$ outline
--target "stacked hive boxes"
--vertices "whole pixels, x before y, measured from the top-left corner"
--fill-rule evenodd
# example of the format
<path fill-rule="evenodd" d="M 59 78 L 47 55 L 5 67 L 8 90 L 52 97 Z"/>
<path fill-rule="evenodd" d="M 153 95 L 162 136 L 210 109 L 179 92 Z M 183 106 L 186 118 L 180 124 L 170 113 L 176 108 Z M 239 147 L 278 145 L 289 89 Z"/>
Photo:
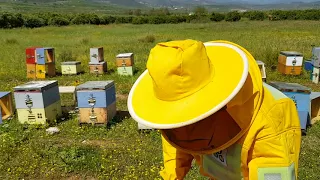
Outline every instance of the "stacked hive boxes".
<path fill-rule="evenodd" d="M 106 125 L 116 114 L 116 94 L 114 80 L 108 81 L 89 81 L 76 87 L 77 101 L 78 106 L 79 110 L 79 115 L 78 119 L 80 124 L 88 123 L 97 124 L 101 124 Z"/>
<path fill-rule="evenodd" d="M 306 130 L 307 123 L 310 121 L 310 99 L 311 89 L 309 88 L 296 83 L 275 82 L 274 82 L 270 82 L 269 84 L 279 90 L 294 101 L 297 107 L 298 112 L 300 121 L 301 128 L 302 130 Z"/>
<path fill-rule="evenodd" d="M 262 61 L 258 60 L 256 61 L 260 70 L 262 78 L 263 81 L 266 82 L 266 74 L 265 65 Z"/>
<path fill-rule="evenodd" d="M 93 74 L 105 74 L 103 73 L 107 72 L 107 63 L 108 62 L 104 61 L 104 54 L 103 47 L 98 47 L 94 48 L 90 48 L 90 57 L 89 68 L 89 72 Z"/>
<path fill-rule="evenodd" d="M 26 56 L 27 74 L 27 78 L 38 79 L 42 79 L 46 78 L 46 75 L 50 76 L 54 76 L 56 75 L 55 64 L 55 57 L 54 48 L 47 47 L 43 48 L 39 47 L 30 47 L 26 49 Z"/>
<path fill-rule="evenodd" d="M 302 71 L 303 57 L 303 56 L 301 53 L 292 51 L 281 51 L 278 57 L 278 71 L 283 74 L 290 75 L 300 75 Z"/>
<path fill-rule="evenodd" d="M 13 115 L 13 108 L 12 97 L 11 92 L 0 92 L 0 123 L 1 125 L 2 121 L 7 119 L 11 116 Z"/>
<path fill-rule="evenodd" d="M 82 62 L 76 61 L 65 61 L 67 62 L 62 62 L 61 65 L 61 71 L 63 75 L 76 75 L 82 72 L 81 63 Z"/>
<path fill-rule="evenodd" d="M 311 66 L 312 64 L 311 76 L 312 82 L 317 84 L 319 83 L 320 69 L 319 71 L 320 67 L 320 47 L 313 47 L 312 51 Z"/>
<path fill-rule="evenodd" d="M 19 123 L 36 124 L 45 124 L 50 121 L 53 122 L 57 117 L 62 116 L 59 90 L 57 81 L 32 81 L 25 84 L 18 86 L 14 87 L 14 95 L 15 101 L 18 117 Z"/>
<path fill-rule="evenodd" d="M 118 54 L 116 57 L 116 59 L 117 71 L 119 75 L 127 75 L 132 76 L 134 72 L 134 54 L 132 53 L 121 53 L 123 54 Z"/>

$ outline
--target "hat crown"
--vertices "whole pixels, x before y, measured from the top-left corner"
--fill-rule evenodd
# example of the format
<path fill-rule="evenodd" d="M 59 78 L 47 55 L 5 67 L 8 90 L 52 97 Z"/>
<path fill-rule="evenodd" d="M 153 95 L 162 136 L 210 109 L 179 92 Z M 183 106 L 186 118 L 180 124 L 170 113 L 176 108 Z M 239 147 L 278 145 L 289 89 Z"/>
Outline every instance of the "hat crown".
<path fill-rule="evenodd" d="M 155 95 L 158 99 L 166 101 L 172 101 L 181 99 L 195 93 L 209 83 L 212 78 L 213 72 L 212 65 L 207 55 L 205 46 L 202 42 L 193 40 L 183 40 L 181 41 L 172 41 L 163 43 L 159 43 L 151 50 L 147 64 L 147 68 L 153 81 L 153 87 Z"/>

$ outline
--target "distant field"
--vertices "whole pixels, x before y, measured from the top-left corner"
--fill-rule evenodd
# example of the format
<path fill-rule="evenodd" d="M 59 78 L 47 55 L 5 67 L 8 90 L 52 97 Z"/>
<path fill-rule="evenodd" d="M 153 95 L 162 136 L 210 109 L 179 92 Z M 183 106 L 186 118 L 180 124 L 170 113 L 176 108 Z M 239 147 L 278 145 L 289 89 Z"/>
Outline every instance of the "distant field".
<path fill-rule="evenodd" d="M 117 103 L 118 110 L 126 111 L 126 97 L 131 87 L 137 78 L 145 69 L 149 51 L 158 42 L 189 38 L 203 41 L 218 40 L 228 40 L 244 46 L 258 60 L 265 61 L 267 68 L 267 76 L 268 82 L 274 80 L 300 83 L 310 87 L 315 91 L 320 91 L 320 87 L 310 82 L 308 72 L 303 72 L 302 76 L 292 77 L 283 76 L 270 68 L 276 64 L 279 51 L 286 50 L 300 51 L 308 59 L 311 55 L 311 45 L 320 46 L 320 25 L 318 21 L 288 21 L 274 22 L 266 21 L 262 22 L 245 21 L 233 23 L 221 22 L 222 23 L 163 25 L 126 25 L 88 26 L 48 27 L 36 29 L 16 29 L 8 30 L 0 29 L 0 91 L 12 91 L 14 86 L 29 81 L 26 77 L 25 48 L 29 46 L 39 46 L 54 47 L 56 52 L 57 68 L 60 69 L 60 62 L 73 59 L 81 62 L 86 74 L 75 76 L 58 76 L 50 79 L 58 80 L 59 85 L 71 85 L 78 81 L 82 83 L 91 80 L 115 80 L 118 98 Z M 61 130 L 60 134 L 52 136 L 46 135 L 45 129 L 18 125 L 16 118 L 0 127 L 0 179 L 108 179 L 160 179 L 158 173 L 162 165 L 161 139 L 157 131 L 142 133 L 137 131 L 137 124 L 130 118 L 110 122 L 109 128 L 97 127 L 79 127 L 75 115 L 57 125 Z M 299 167 L 299 179 L 320 179 L 320 123 L 308 130 L 308 135 L 303 137 L 301 157 Z M 97 77 L 88 74 L 89 48 L 103 46 L 106 60 L 108 64 L 109 74 Z M 123 52 L 134 52 L 138 73 L 132 77 L 120 77 L 116 75 L 115 56 Z M 186 179 L 201 179 L 195 166 Z"/>

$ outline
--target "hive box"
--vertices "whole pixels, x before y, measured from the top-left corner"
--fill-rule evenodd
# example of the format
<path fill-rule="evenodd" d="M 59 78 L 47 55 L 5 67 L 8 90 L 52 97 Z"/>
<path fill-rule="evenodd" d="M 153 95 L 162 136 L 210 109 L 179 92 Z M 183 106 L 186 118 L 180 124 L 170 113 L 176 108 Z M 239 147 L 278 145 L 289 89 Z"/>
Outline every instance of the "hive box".
<path fill-rule="evenodd" d="M 65 62 L 62 62 L 61 65 L 61 71 L 63 75 L 75 75 L 82 72 L 81 63 L 82 62 L 76 61 L 69 61 Z"/>
<path fill-rule="evenodd" d="M 258 60 L 256 61 L 260 70 L 262 78 L 263 81 L 266 82 L 266 74 L 265 65 L 262 61 Z"/>
<path fill-rule="evenodd" d="M 313 70 L 311 74 L 312 76 L 312 82 L 318 84 L 319 83 L 319 79 L 320 73 L 319 75 L 320 72 L 318 67 L 313 67 Z"/>
<path fill-rule="evenodd" d="M 31 81 L 22 85 L 14 87 L 14 96 L 18 117 L 19 122 L 23 123 L 36 124 L 46 124 L 47 121 L 54 121 L 56 117 L 61 116 L 61 110 L 60 97 L 58 83 L 55 79 L 54 81 Z"/>
<path fill-rule="evenodd" d="M 107 62 L 103 61 L 104 62 L 96 63 L 89 62 L 89 70 L 91 74 L 105 74 L 103 73 L 107 72 Z"/>
<path fill-rule="evenodd" d="M 42 65 L 44 65 L 48 63 L 54 63 L 55 61 L 55 57 L 54 48 L 50 47 L 46 47 L 42 48 L 36 48 L 36 54 L 35 59 L 36 57 L 36 63 Z"/>
<path fill-rule="evenodd" d="M 117 67 L 127 66 L 127 67 L 135 65 L 134 64 L 134 54 L 132 53 L 121 53 L 123 54 L 118 54 L 116 57 L 116 63 Z"/>
<path fill-rule="evenodd" d="M 1 125 L 2 121 L 7 119 L 13 115 L 13 109 L 12 96 L 11 92 L 0 92 L 0 123 Z"/>
<path fill-rule="evenodd" d="M 29 64 L 36 64 L 36 57 L 35 59 L 36 55 L 36 48 L 41 48 L 39 47 L 29 47 L 27 48 L 26 49 L 26 63 Z"/>
<path fill-rule="evenodd" d="M 94 48 L 90 48 L 90 62 L 94 63 L 98 63 L 102 61 L 104 61 L 104 54 L 103 47 L 96 47 Z"/>
<path fill-rule="evenodd" d="M 77 101 L 78 106 L 79 110 L 79 116 L 78 116 L 80 124 L 85 123 L 103 124 L 107 124 L 109 120 L 111 120 L 116 114 L 116 96 L 115 85 L 113 79 L 108 81 L 89 81 L 76 87 Z"/>
<path fill-rule="evenodd" d="M 307 87 L 301 85 L 297 83 L 274 82 L 273 82 L 270 82 L 269 84 L 279 90 L 294 101 L 297 107 L 298 112 L 300 121 L 301 129 L 306 130 L 306 127 L 310 121 L 310 99 L 311 89 Z"/>
<path fill-rule="evenodd" d="M 134 70 L 133 66 L 126 67 L 124 66 L 122 67 L 117 67 L 117 71 L 119 75 L 132 76 L 133 76 L 134 72 Z"/>
<path fill-rule="evenodd" d="M 313 66 L 314 66 L 319 68 L 320 66 L 320 47 L 314 47 L 312 48 L 312 52 Z"/>
<path fill-rule="evenodd" d="M 293 51 L 281 51 L 278 57 L 278 71 L 283 74 L 298 75 L 300 75 L 302 70 L 303 59 L 303 55 L 301 53 Z"/>
<path fill-rule="evenodd" d="M 310 111 L 311 117 L 311 125 L 315 124 L 316 122 L 320 120 L 320 92 L 311 92 L 310 96 L 311 104 L 310 103 L 311 107 L 311 113 Z"/>

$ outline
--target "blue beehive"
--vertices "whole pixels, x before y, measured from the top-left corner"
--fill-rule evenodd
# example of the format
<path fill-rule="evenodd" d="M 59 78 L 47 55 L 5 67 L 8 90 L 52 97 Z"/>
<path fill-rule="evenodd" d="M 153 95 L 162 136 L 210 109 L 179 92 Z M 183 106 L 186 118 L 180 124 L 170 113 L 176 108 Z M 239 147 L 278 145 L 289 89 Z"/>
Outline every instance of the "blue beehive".
<path fill-rule="evenodd" d="M 297 107 L 298 112 L 300 121 L 301 129 L 305 130 L 307 125 L 310 121 L 310 99 L 311 89 L 307 87 L 301 85 L 297 83 L 274 82 L 273 82 L 270 82 L 269 84 L 279 90 L 294 101 Z"/>
<path fill-rule="evenodd" d="M 89 108 L 91 107 L 88 102 L 88 98 L 89 99 L 93 97 L 96 101 L 94 107 L 99 108 L 104 108 L 116 101 L 115 90 L 114 82 L 115 81 L 112 80 L 108 81 L 89 81 L 76 87 L 77 94 L 78 100 L 78 107 L 81 108 Z"/>
<path fill-rule="evenodd" d="M 79 123 L 107 124 L 109 120 L 110 120 L 115 116 L 116 112 L 116 94 L 115 85 L 113 79 L 108 81 L 89 81 L 76 87 L 76 91 L 79 111 Z"/>
<path fill-rule="evenodd" d="M 304 64 L 304 69 L 307 71 L 313 71 L 313 62 L 311 61 L 305 61 Z"/>

